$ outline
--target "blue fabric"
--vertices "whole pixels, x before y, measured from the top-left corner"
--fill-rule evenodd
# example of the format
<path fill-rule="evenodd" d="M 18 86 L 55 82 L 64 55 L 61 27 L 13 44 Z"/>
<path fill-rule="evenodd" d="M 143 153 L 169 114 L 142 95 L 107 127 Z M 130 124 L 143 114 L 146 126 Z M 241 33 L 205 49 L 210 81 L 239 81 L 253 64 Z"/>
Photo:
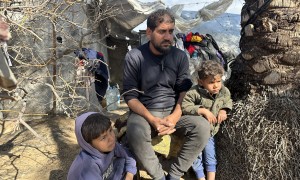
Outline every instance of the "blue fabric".
<path fill-rule="evenodd" d="M 118 158 L 114 159 L 111 165 L 112 168 L 108 168 L 108 170 L 107 171 L 103 173 L 103 180 L 114 180 L 118 179 L 122 180 L 124 179 L 126 174 L 125 173 L 125 158 Z"/>
<path fill-rule="evenodd" d="M 103 54 L 92 49 L 84 48 L 83 47 L 83 51 L 86 56 L 86 58 L 90 60 L 94 60 L 96 59 L 100 60 L 100 63 L 96 63 L 97 65 L 95 70 L 95 85 L 96 95 L 99 102 L 101 102 L 106 93 L 106 91 L 108 87 L 108 81 L 109 77 L 108 72 L 108 67 L 103 63 L 101 62 L 106 62 L 104 59 Z"/>
<path fill-rule="evenodd" d="M 166 177 L 164 176 L 160 179 L 158 180 L 166 180 Z"/>
<path fill-rule="evenodd" d="M 106 61 L 104 58 L 103 54 L 92 49 L 86 48 L 82 48 L 82 50 L 78 50 L 74 51 L 75 55 L 80 59 L 91 60 L 91 61 L 95 60 L 99 60 L 101 61 L 97 67 L 96 66 L 95 73 L 100 75 L 104 77 L 107 81 L 109 77 L 108 72 L 108 68 L 106 64 L 103 64 L 107 62 Z"/>
<path fill-rule="evenodd" d="M 82 52 L 83 51 L 85 55 L 88 60 L 92 60 L 97 59 L 101 61 L 102 62 L 106 63 L 106 60 L 105 62 L 103 54 L 92 49 L 86 48 L 82 48 Z M 108 74 L 108 69 L 106 65 L 102 63 L 101 62 L 95 71 L 95 73 L 103 77 L 104 77 L 107 81 L 109 77 Z"/>
<path fill-rule="evenodd" d="M 91 60 L 94 59 L 98 59 L 97 56 L 97 51 L 96 51 L 92 49 L 86 48 L 82 48 L 82 50 L 85 54 L 86 58 Z"/>
<path fill-rule="evenodd" d="M 105 64 L 106 62 L 102 53 L 96 51 L 92 49 L 86 48 L 82 48 L 82 50 L 77 50 L 74 52 L 76 56 L 80 59 L 84 59 L 92 61 L 90 64 L 93 64 L 87 68 L 87 69 L 95 75 L 95 85 L 96 95 L 99 102 L 101 102 L 106 93 L 108 86 L 109 73 L 107 65 Z M 100 63 L 99 61 L 100 59 Z"/>
<path fill-rule="evenodd" d="M 192 166 L 193 170 L 194 170 L 196 175 L 198 179 L 201 178 L 205 177 L 204 169 L 207 172 L 216 172 L 216 166 L 217 164 L 215 146 L 215 141 L 214 137 L 210 137 L 206 146 L 203 151 L 202 151 L 194 162 Z"/>

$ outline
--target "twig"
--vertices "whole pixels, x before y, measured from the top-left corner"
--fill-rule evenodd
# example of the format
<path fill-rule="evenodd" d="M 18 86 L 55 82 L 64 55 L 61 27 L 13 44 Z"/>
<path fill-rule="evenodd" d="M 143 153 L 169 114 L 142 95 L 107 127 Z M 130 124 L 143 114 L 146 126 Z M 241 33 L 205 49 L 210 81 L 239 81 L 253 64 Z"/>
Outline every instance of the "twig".
<path fill-rule="evenodd" d="M 23 116 L 26 108 L 26 103 L 27 105 L 26 101 L 23 101 L 23 106 L 20 112 L 19 113 L 18 117 L 15 120 L 17 121 L 15 125 L 14 131 L 19 129 L 19 123 L 23 124 L 33 135 L 42 140 L 47 144 L 47 141 L 42 137 L 35 131 L 23 120 Z"/>
<path fill-rule="evenodd" d="M 33 35 L 38 39 L 41 41 L 43 41 L 40 37 L 31 30 L 30 30 L 15 22 L 11 20 L 9 21 L 13 24 L 14 24 L 19 27 L 29 32 Z"/>

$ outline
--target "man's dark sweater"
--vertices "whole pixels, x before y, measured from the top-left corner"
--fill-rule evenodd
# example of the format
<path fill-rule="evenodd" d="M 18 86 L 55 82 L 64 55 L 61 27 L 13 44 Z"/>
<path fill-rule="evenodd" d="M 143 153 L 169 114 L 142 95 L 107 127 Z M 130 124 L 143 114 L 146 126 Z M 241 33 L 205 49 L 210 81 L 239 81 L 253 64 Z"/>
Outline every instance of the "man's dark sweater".
<path fill-rule="evenodd" d="M 189 64 L 187 56 L 182 50 L 172 47 L 169 53 L 163 56 L 156 56 L 150 51 L 149 42 L 137 48 L 128 52 L 125 58 L 123 80 L 123 93 L 128 92 L 124 96 L 125 101 L 127 102 L 132 99 L 138 99 L 147 108 L 152 109 L 156 109 L 173 107 L 180 92 L 188 91 L 192 85 L 189 75 Z M 136 91 L 126 92 L 133 89 L 136 89 L 145 93 L 140 93 Z"/>

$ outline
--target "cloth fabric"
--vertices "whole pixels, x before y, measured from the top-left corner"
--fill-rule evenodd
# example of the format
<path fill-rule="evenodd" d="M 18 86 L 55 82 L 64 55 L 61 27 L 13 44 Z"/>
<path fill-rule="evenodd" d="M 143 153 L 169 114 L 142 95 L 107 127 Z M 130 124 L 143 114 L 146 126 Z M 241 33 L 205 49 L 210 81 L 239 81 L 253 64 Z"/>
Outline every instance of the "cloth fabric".
<path fill-rule="evenodd" d="M 4 49 L 0 48 L 0 87 L 4 88 L 8 90 L 12 90 L 12 89 L 16 88 L 17 84 L 17 81 L 8 64 L 7 58 L 5 54 L 4 52 L 3 54 L 3 50 Z"/>
<path fill-rule="evenodd" d="M 187 91 L 192 85 L 188 71 L 189 67 L 189 63 L 185 52 L 174 47 L 171 50 L 168 54 L 162 57 L 157 57 L 149 50 L 149 42 L 136 49 L 131 50 L 126 54 L 124 66 L 123 83 L 123 93 L 128 92 L 124 96 L 125 101 L 127 102 L 131 99 L 137 98 L 147 108 L 164 108 L 173 107 L 175 104 L 177 96 L 180 92 Z M 133 89 L 145 92 L 142 94 L 136 91 L 129 91 Z"/>
<path fill-rule="evenodd" d="M 192 167 L 198 179 L 206 177 L 205 176 L 204 170 L 208 172 L 216 172 L 216 167 L 217 163 L 216 156 L 215 143 L 215 139 L 214 137 L 210 137 L 207 144 L 204 149 L 193 163 Z"/>
<path fill-rule="evenodd" d="M 193 162 L 201 151 L 205 146 L 209 137 L 209 124 L 203 117 L 199 116 L 182 116 L 181 118 L 175 126 L 176 130 L 173 134 L 182 138 L 185 137 L 185 140 L 183 144 L 179 155 L 178 155 L 176 163 L 172 163 L 169 173 L 173 178 L 179 179 L 191 166 Z M 137 161 L 141 163 L 143 167 L 152 178 L 156 180 L 164 178 L 164 173 L 157 157 L 152 147 L 151 141 L 153 137 L 157 136 L 157 132 L 153 128 L 144 118 L 133 112 L 132 111 L 128 118 L 127 127 L 127 135 L 129 146 L 132 150 L 136 157 Z M 150 113 L 157 117 L 163 118 L 170 114 L 172 110 L 160 111 L 154 111 L 150 110 Z"/>
<path fill-rule="evenodd" d="M 153 138 L 152 139 L 152 145 L 155 152 L 160 154 L 167 158 L 173 157 L 177 157 L 181 149 L 183 143 L 183 139 L 177 137 L 177 136 L 170 134 L 172 135 L 157 136 Z"/>
<path fill-rule="evenodd" d="M 104 79 L 106 78 L 98 74 L 95 74 L 95 83 L 94 81 L 95 85 L 96 95 L 99 102 L 100 104 L 105 95 L 109 84 L 107 79 Z"/>
<path fill-rule="evenodd" d="M 96 67 L 95 68 L 95 74 L 97 74 L 101 76 L 105 79 L 107 80 L 109 79 L 109 75 L 108 68 L 105 63 L 107 63 L 106 62 L 102 53 L 100 52 L 98 52 L 92 49 L 86 48 L 82 48 L 82 50 L 84 53 L 86 59 L 92 61 L 96 60 L 101 62 L 96 64 L 100 65 Z M 91 63 L 94 64 L 96 63 Z"/>
<path fill-rule="evenodd" d="M 222 86 L 221 90 L 220 91 L 215 97 L 211 96 L 209 92 L 205 89 L 199 85 L 195 85 L 187 92 L 183 100 L 182 105 L 182 110 L 183 114 L 188 115 L 194 115 L 198 116 L 198 109 L 201 107 L 208 109 L 217 117 L 218 113 L 221 109 L 230 110 L 232 109 L 232 105 L 233 105 L 230 92 L 225 86 Z M 216 123 L 218 124 L 212 124 L 211 127 L 211 134 L 214 135 L 218 132 L 220 125 L 220 124 Z"/>
<path fill-rule="evenodd" d="M 105 65 L 106 62 L 102 53 L 89 48 L 82 48 L 82 50 L 77 50 L 74 52 L 76 56 L 80 59 L 83 59 L 88 60 L 87 70 L 91 72 L 95 75 L 95 85 L 96 95 L 99 102 L 101 102 L 106 93 L 107 87 L 108 89 L 109 73 L 108 68 L 106 64 Z"/>
<path fill-rule="evenodd" d="M 129 156 L 129 154 L 124 147 L 117 143 L 114 150 L 109 153 L 102 153 L 93 147 L 83 139 L 81 132 L 81 128 L 83 123 L 88 116 L 97 112 L 88 112 L 76 118 L 75 125 L 75 132 L 77 140 L 79 145 L 82 149 L 73 162 L 69 170 L 67 180 L 102 180 L 111 178 L 114 179 L 122 179 L 125 172 L 129 172 L 135 174 L 137 170 L 136 167 L 136 162 L 133 158 Z"/>
<path fill-rule="evenodd" d="M 86 48 L 84 48 L 82 49 L 85 54 L 87 59 L 91 61 L 95 61 L 95 60 L 99 61 L 100 59 L 100 63 L 97 63 L 93 62 L 92 68 L 95 68 L 94 72 L 95 78 L 95 85 L 96 95 L 99 102 L 101 103 L 102 100 L 106 93 L 107 87 L 108 89 L 109 73 L 108 68 L 106 64 L 103 63 L 107 63 L 106 62 L 102 53 L 96 51 L 92 49 Z M 94 64 L 98 64 L 96 65 L 94 67 Z"/>

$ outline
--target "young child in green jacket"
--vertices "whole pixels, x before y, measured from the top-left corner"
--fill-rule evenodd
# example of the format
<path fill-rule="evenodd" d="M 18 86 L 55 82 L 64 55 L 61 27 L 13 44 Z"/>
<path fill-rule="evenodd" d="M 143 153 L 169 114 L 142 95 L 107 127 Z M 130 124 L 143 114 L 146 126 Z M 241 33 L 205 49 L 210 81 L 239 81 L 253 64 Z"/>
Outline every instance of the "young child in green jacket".
<path fill-rule="evenodd" d="M 223 85 L 222 81 L 222 77 L 224 73 L 223 67 L 217 62 L 208 60 L 203 62 L 198 70 L 198 84 L 192 87 L 186 94 L 183 100 L 182 105 L 182 110 L 183 114 L 188 115 L 197 115 L 201 116 L 211 123 L 211 136 L 208 141 L 207 145 L 194 162 L 192 167 L 195 172 L 198 179 L 201 180 L 214 180 L 215 178 L 217 159 L 216 161 L 215 141 L 214 136 L 218 131 L 220 123 L 227 119 L 227 115 L 228 111 L 232 109 L 232 101 L 230 91 Z M 204 168 L 206 172 L 206 179 L 205 177 Z"/>

